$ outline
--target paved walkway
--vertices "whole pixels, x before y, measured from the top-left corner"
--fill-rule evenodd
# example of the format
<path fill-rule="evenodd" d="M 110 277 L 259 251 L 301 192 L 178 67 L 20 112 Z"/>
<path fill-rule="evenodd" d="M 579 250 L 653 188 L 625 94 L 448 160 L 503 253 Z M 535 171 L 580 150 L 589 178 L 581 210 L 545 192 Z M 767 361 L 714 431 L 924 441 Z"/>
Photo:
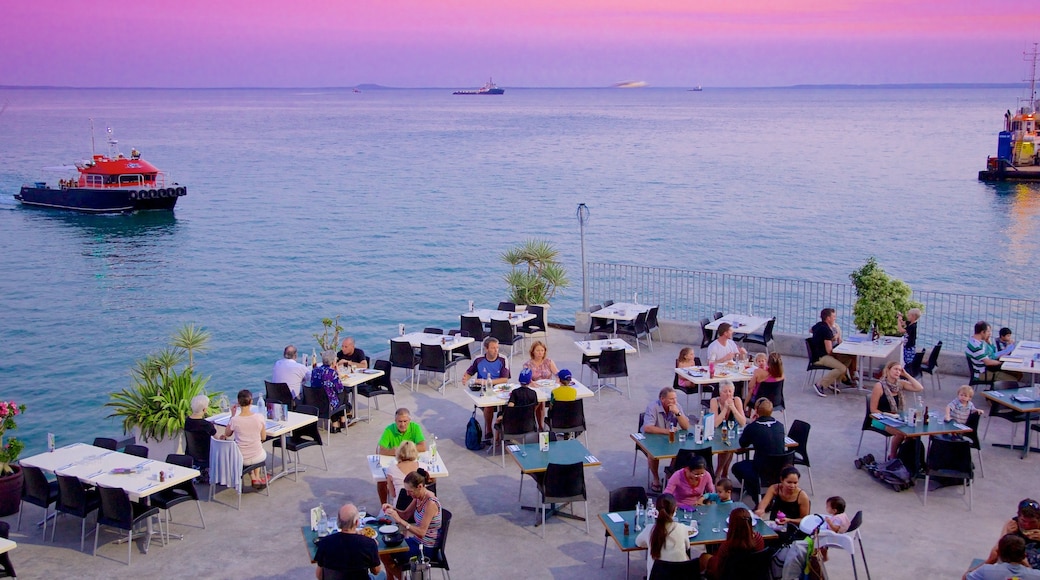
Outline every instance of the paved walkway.
<path fill-rule="evenodd" d="M 307 522 L 307 511 L 322 501 L 330 513 L 347 500 L 373 508 L 379 503 L 365 461 L 384 427 L 392 421 L 392 402 L 384 396 L 371 424 L 361 423 L 334 437 L 326 450 L 331 470 L 322 472 L 315 448 L 304 451 L 304 460 L 316 464 L 296 482 L 285 478 L 273 484 L 270 497 L 246 493 L 241 512 L 234 510 L 234 491 L 217 493 L 219 503 L 203 503 L 208 529 L 200 529 L 196 508 L 186 503 L 176 508 L 173 529 L 186 537 L 165 547 L 154 544 L 147 556 L 135 549 L 132 568 L 125 565 L 126 547 L 110 544 L 116 535 L 103 531 L 99 557 L 95 558 L 78 550 L 79 520 L 59 517 L 57 543 L 41 542 L 38 531 L 30 522 L 38 521 L 42 510 L 29 505 L 20 531 L 11 535 L 20 545 L 11 555 L 21 578 L 66 577 L 71 569 L 82 578 L 181 577 L 210 578 L 313 578 L 313 569 L 298 528 Z M 1040 453 L 1021 461 L 1016 452 L 989 447 L 983 449 L 986 477 L 976 479 L 973 513 L 957 487 L 931 493 L 928 507 L 921 505 L 920 486 L 901 493 L 892 492 L 852 465 L 864 406 L 862 394 L 843 394 L 822 399 L 803 387 L 805 359 L 788 357 L 786 363 L 788 420 L 803 419 L 812 425 L 809 449 L 813 464 L 813 511 L 821 511 L 829 495 L 844 495 L 851 513 L 864 509 L 863 535 L 873 578 L 959 578 L 973 557 L 986 557 L 1000 529 L 1022 497 L 1039 497 Z M 472 410 L 465 392 L 452 385 L 444 396 L 422 385 L 416 393 L 398 387 L 398 404 L 409 407 L 428 433 L 435 433 L 451 474 L 438 485 L 441 501 L 455 516 L 447 549 L 453 578 L 625 578 L 625 557 L 610 543 L 604 569 L 600 569 L 603 529 L 595 518 L 588 536 L 580 522 L 551 518 L 543 540 L 532 512 L 518 509 L 519 472 L 509 459 L 504 470 L 498 457 L 464 449 L 464 428 Z M 608 490 L 621 486 L 645 484 L 645 461 L 640 457 L 632 475 L 633 447 L 628 435 L 635 430 L 638 414 L 663 386 L 671 385 L 673 363 L 681 344 L 656 344 L 656 351 L 629 357 L 632 398 L 608 391 L 585 405 L 591 449 L 604 465 L 587 471 L 591 515 L 607 510 Z M 571 332 L 551 330 L 548 351 L 557 364 L 579 374 L 581 357 Z M 943 390 L 936 394 L 925 377 L 927 404 L 938 409 L 951 399 L 964 377 L 943 376 Z M 834 549 L 828 569 L 833 579 L 853 578 L 848 556 Z M 1011 425 L 997 419 L 990 430 L 988 441 L 1009 440 Z M 863 452 L 881 453 L 882 437 L 867 432 Z M 523 491 L 525 504 L 536 503 L 537 493 L 529 478 Z M 633 555 L 632 578 L 642 577 L 642 557 Z M 527 358 L 517 355 L 510 366 L 516 369 Z"/>

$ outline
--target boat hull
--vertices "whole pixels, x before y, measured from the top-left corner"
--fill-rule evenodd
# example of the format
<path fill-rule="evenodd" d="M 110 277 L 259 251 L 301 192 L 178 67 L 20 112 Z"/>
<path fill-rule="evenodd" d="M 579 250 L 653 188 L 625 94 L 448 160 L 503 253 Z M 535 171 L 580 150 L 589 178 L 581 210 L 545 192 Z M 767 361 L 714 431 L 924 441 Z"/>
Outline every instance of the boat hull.
<path fill-rule="evenodd" d="M 186 188 L 182 186 L 154 189 L 96 188 L 57 188 L 33 186 L 23 186 L 15 198 L 24 205 L 69 210 L 90 213 L 118 213 L 151 210 L 173 210 L 179 197 L 187 194 Z"/>

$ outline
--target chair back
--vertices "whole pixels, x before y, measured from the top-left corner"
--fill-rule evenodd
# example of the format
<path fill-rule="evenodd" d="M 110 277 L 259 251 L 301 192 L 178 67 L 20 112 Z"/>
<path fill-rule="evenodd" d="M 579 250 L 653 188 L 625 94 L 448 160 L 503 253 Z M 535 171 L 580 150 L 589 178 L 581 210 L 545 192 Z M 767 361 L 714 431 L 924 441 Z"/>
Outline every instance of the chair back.
<path fill-rule="evenodd" d="M 444 334 L 444 333 L 443 329 L 435 327 L 428 327 L 424 328 L 423 332 L 429 334 Z"/>
<path fill-rule="evenodd" d="M 693 458 L 698 456 L 705 459 L 705 465 L 706 471 L 713 483 L 715 479 L 715 474 L 712 459 L 712 450 L 709 446 L 702 449 L 680 449 L 677 454 L 675 460 L 675 467 L 674 472 L 693 464 Z"/>
<path fill-rule="evenodd" d="M 938 341 L 930 353 L 926 365 L 920 368 L 931 375 L 936 368 L 940 351 L 944 342 Z"/>
<path fill-rule="evenodd" d="M 606 349 L 601 351 L 599 359 L 597 375 L 602 378 L 628 376 L 626 353 L 624 349 Z"/>
<path fill-rule="evenodd" d="M 403 488 L 399 490 L 395 505 L 395 508 L 400 511 L 405 510 L 411 502 L 411 497 L 407 494 L 407 490 Z"/>
<path fill-rule="evenodd" d="M 59 490 L 59 495 L 58 504 L 63 511 L 79 512 L 85 509 L 87 502 L 86 491 L 82 483 L 76 476 L 56 474 Z"/>
<path fill-rule="evenodd" d="M 551 409 L 550 424 L 551 430 L 574 429 L 579 428 L 586 429 L 586 422 L 584 414 L 583 401 L 579 399 L 574 401 L 553 401 Z"/>
<path fill-rule="evenodd" d="M 318 445 L 322 445 L 322 440 L 317 420 L 307 425 L 293 430 L 291 434 L 292 442 L 296 445 L 306 442 L 312 442 Z M 319 408 L 309 405 L 299 405 L 296 410 L 297 413 L 305 414 L 315 416 L 319 416 L 320 411 Z"/>
<path fill-rule="evenodd" d="M 431 559 L 431 567 L 448 569 L 448 564 L 446 559 L 445 548 L 452 518 L 452 513 L 441 506 L 441 523 L 432 553 L 426 555 Z"/>
<path fill-rule="evenodd" d="M 474 315 L 462 315 L 460 318 L 460 330 L 465 333 L 474 338 L 475 342 L 481 343 L 486 336 L 485 336 L 483 325 L 478 316 Z"/>
<path fill-rule="evenodd" d="M 795 463 L 803 465 L 810 466 L 809 459 L 807 453 L 807 444 L 811 425 L 804 421 L 795 419 L 792 423 L 787 436 L 799 445 L 791 450 L 795 455 Z"/>
<path fill-rule="evenodd" d="M 808 362 L 806 371 L 810 371 L 824 368 L 826 367 L 818 367 L 815 363 L 822 356 L 817 356 L 817 353 L 813 347 L 812 338 L 804 338 Z"/>
<path fill-rule="evenodd" d="M 144 445 L 133 444 L 125 446 L 124 453 L 131 455 L 147 459 L 149 454 L 149 448 Z"/>
<path fill-rule="evenodd" d="M 756 394 L 756 398 L 766 398 L 772 403 L 775 411 L 780 411 L 785 408 L 784 395 L 783 390 L 785 379 L 781 379 L 777 381 L 764 381 L 758 384 Z M 750 400 L 748 404 L 754 404 Z"/>
<path fill-rule="evenodd" d="M 193 468 L 193 459 L 191 456 L 182 454 L 168 454 L 165 461 L 170 464 L 188 468 Z M 190 479 L 176 485 L 173 489 L 184 493 L 189 497 L 197 501 L 199 500 L 198 492 L 192 480 Z"/>
<path fill-rule="evenodd" d="M 649 332 L 647 321 L 648 317 L 648 311 L 638 313 L 631 325 L 619 325 L 618 330 L 619 333 L 629 334 L 639 336 L 643 335 Z"/>
<path fill-rule="evenodd" d="M 502 311 L 512 312 L 516 312 L 516 304 L 512 302 L 499 302 L 497 310 Z"/>
<path fill-rule="evenodd" d="M 971 443 L 971 447 L 981 451 L 981 443 L 978 428 L 981 416 L 980 413 L 971 412 L 965 424 L 972 431 L 963 435 Z"/>
<path fill-rule="evenodd" d="M 23 480 L 24 482 L 22 492 L 23 499 L 31 499 L 30 503 L 44 507 L 49 506 L 54 499 L 52 496 L 47 478 L 41 469 L 33 466 L 22 466 Z"/>
<path fill-rule="evenodd" d="M 420 351 L 420 361 L 419 368 L 422 371 L 435 372 L 445 372 L 447 367 L 447 353 L 441 345 L 437 344 L 421 344 Z"/>
<path fill-rule="evenodd" d="M 234 440 L 223 440 L 211 437 L 209 458 L 211 483 L 235 488 L 241 494 L 243 458 L 239 449 Z"/>
<path fill-rule="evenodd" d="M 715 311 L 713 317 L 714 315 L 714 320 L 718 320 L 722 318 L 723 318 L 724 314 L 720 311 Z"/>
<path fill-rule="evenodd" d="M 648 498 L 645 488 L 641 486 L 627 486 L 612 490 L 609 495 L 608 508 L 610 512 L 625 511 L 634 510 L 638 502 L 647 506 Z"/>
<path fill-rule="evenodd" d="M 515 407 L 502 406 L 502 430 L 503 436 L 517 436 L 537 432 L 537 425 L 534 414 L 535 405 L 513 406 Z"/>
<path fill-rule="evenodd" d="M 772 550 L 768 548 L 757 552 L 749 553 L 741 553 L 737 551 L 730 552 L 724 564 L 724 568 L 720 578 L 724 580 L 771 580 L 770 562 L 773 555 Z"/>
<path fill-rule="evenodd" d="M 558 464 L 549 462 L 547 466 L 544 479 L 543 503 L 560 503 L 568 501 L 584 501 L 587 497 L 583 464 L 579 462 L 568 464 Z"/>
<path fill-rule="evenodd" d="M 988 384 L 992 385 L 993 381 L 983 379 L 982 377 L 986 372 L 987 370 L 984 365 L 980 368 L 975 362 L 970 355 L 965 354 L 967 364 L 969 371 L 969 385 L 984 384 Z"/>
<path fill-rule="evenodd" d="M 394 389 L 390 375 L 391 374 L 392 366 L 388 360 L 378 359 L 373 364 L 375 370 L 383 371 L 383 375 L 369 382 L 369 384 L 381 390 L 385 390 L 394 395 Z"/>
<path fill-rule="evenodd" d="M 413 347 L 408 341 L 400 340 L 391 340 L 390 361 L 392 367 L 412 369 L 416 367 L 416 359 Z"/>
<path fill-rule="evenodd" d="M 922 348 L 920 351 L 916 351 L 909 365 L 906 366 L 905 371 L 911 376 L 916 378 L 922 375 L 922 366 L 925 352 Z"/>
<path fill-rule="evenodd" d="M 951 439 L 939 437 L 931 437 L 926 458 L 926 467 L 929 474 L 941 474 L 953 477 L 961 476 L 971 479 L 973 472 L 973 467 L 970 452 L 972 446 L 970 441 L 966 439 Z"/>
<path fill-rule="evenodd" d="M 185 447 L 186 453 L 194 459 L 196 464 L 204 467 L 209 465 L 209 453 L 211 436 L 207 433 L 198 431 L 184 431 L 185 441 Z"/>
<path fill-rule="evenodd" d="M 537 305 L 528 305 L 526 311 L 528 314 L 532 314 L 536 317 L 521 324 L 523 331 L 529 334 L 536 331 L 539 332 L 546 331 L 547 327 L 544 311 L 544 307 Z"/>
<path fill-rule="evenodd" d="M 640 414 L 639 412 L 638 422 L 637 433 L 642 433 L 642 427 L 644 426 L 645 422 L 645 412 L 641 412 Z"/>
<path fill-rule="evenodd" d="M 491 331 L 490 335 L 498 340 L 501 344 L 510 345 L 516 341 L 517 337 L 514 333 L 512 324 L 507 320 L 491 319 Z"/>
<path fill-rule="evenodd" d="M 109 487 L 98 485 L 97 489 L 100 495 L 101 505 L 101 510 L 98 515 L 98 523 L 129 530 L 133 525 L 133 509 L 127 492 L 121 488 Z"/>
<path fill-rule="evenodd" d="M 699 559 L 695 559 L 676 562 L 661 560 L 656 560 L 653 564 L 648 580 L 694 580 L 702 578 Z"/>
<path fill-rule="evenodd" d="M 603 305 L 596 305 L 592 308 L 592 312 L 600 309 L 604 307 L 608 307 L 614 305 L 615 301 L 611 299 L 607 299 L 601 304 Z"/>
<path fill-rule="evenodd" d="M 165 460 L 167 463 L 188 468 L 193 468 L 193 459 L 191 456 L 183 454 L 168 454 Z"/>
<path fill-rule="evenodd" d="M 274 383 L 264 380 L 266 393 L 265 398 L 265 402 L 270 403 L 274 403 L 288 405 L 293 405 L 294 401 L 291 391 L 287 383 Z"/>
<path fill-rule="evenodd" d="M 776 321 L 776 317 L 774 315 L 766 324 L 763 333 L 763 338 L 765 343 L 772 342 L 774 338 L 773 333 Z"/>
<path fill-rule="evenodd" d="M 846 533 L 850 534 L 858 529 L 862 525 L 863 519 L 863 511 L 859 510 L 852 518 L 848 529 Z"/>
<path fill-rule="evenodd" d="M 93 446 L 113 451 L 117 450 L 117 441 L 113 438 L 96 437 L 93 442 Z"/>
<path fill-rule="evenodd" d="M 780 479 L 780 473 L 785 467 L 794 465 L 795 455 L 794 451 L 788 451 L 778 454 L 769 454 L 764 457 L 760 465 L 759 476 L 763 486 L 767 486 L 779 483 Z M 758 455 L 756 452 L 756 460 Z"/>
<path fill-rule="evenodd" d="M 346 573 L 341 571 L 329 568 L 324 567 L 320 567 L 322 573 L 321 578 L 324 580 L 347 580 L 348 577 Z"/>
<path fill-rule="evenodd" d="M 706 349 L 714 339 L 714 331 L 706 327 L 712 321 L 707 318 L 700 319 L 700 324 L 702 331 L 702 337 L 701 348 Z"/>
<path fill-rule="evenodd" d="M 658 316 L 659 312 L 659 305 L 654 305 L 648 312 L 646 323 L 648 330 L 655 330 L 659 328 Z"/>
<path fill-rule="evenodd" d="M 303 397 L 303 405 L 316 407 L 319 411 L 319 418 L 324 419 L 329 419 L 331 414 L 330 411 L 330 401 L 327 392 L 324 387 L 303 387 L 301 390 Z"/>

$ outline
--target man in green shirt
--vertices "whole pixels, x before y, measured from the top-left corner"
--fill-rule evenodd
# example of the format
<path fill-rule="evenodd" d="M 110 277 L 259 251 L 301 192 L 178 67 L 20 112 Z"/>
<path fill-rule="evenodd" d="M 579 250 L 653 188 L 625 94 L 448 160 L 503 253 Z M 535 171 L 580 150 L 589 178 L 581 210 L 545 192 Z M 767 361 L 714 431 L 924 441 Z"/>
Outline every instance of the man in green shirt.
<path fill-rule="evenodd" d="M 426 451 L 425 439 L 420 426 L 410 421 L 410 411 L 404 407 L 397 409 L 395 416 L 395 422 L 387 426 L 378 442 L 379 453 L 383 455 L 394 456 L 400 444 L 406 440 L 411 441 L 416 444 L 418 451 L 422 452 Z"/>

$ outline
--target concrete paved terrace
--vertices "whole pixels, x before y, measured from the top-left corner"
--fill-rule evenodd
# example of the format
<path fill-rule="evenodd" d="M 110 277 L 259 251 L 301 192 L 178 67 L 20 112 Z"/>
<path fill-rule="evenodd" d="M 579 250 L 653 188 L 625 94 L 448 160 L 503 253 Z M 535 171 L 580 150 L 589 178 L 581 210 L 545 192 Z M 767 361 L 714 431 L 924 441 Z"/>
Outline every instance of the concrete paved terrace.
<path fill-rule="evenodd" d="M 633 444 L 628 435 L 636 429 L 637 415 L 662 387 L 671 384 L 679 344 L 657 343 L 653 352 L 644 347 L 641 356 L 630 355 L 631 398 L 609 391 L 585 403 L 591 450 L 604 465 L 585 470 L 590 502 L 591 534 L 579 522 L 551 517 L 543 540 L 534 512 L 522 511 L 516 498 L 521 476 L 510 458 L 504 470 L 498 457 L 464 448 L 464 429 L 473 407 L 462 388 L 450 385 L 443 396 L 424 384 L 414 393 L 398 385 L 398 404 L 410 408 L 427 433 L 435 434 L 451 475 L 438 483 L 440 502 L 455 515 L 446 551 L 454 578 L 625 578 L 625 557 L 610 541 L 604 569 L 599 568 L 605 533 L 596 515 L 607 510 L 609 490 L 625 485 L 646 485 L 646 461 L 640 456 L 633 476 Z M 241 512 L 234 509 L 234 491 L 218 488 L 217 502 L 203 502 L 207 529 L 200 529 L 196 507 L 187 503 L 175 508 L 172 530 L 185 536 L 164 547 L 154 542 L 147 555 L 135 548 L 132 567 L 125 566 L 126 547 L 113 544 L 114 533 L 105 532 L 96 558 L 79 550 L 79 520 L 69 517 L 58 518 L 57 543 L 43 542 L 33 522 L 39 521 L 42 509 L 28 505 L 20 531 L 11 533 L 19 545 L 11 554 L 20 577 L 138 578 L 151 576 L 209 578 L 312 578 L 314 570 L 300 531 L 310 509 L 322 501 L 330 513 L 347 500 L 372 509 L 379 504 L 366 462 L 383 428 L 392 421 L 392 402 L 384 396 L 371 424 L 361 423 L 333 436 L 326 450 L 330 468 L 323 472 L 317 449 L 304 450 L 303 459 L 312 466 L 295 482 L 286 477 L 272 484 L 270 498 L 253 493 L 247 484 Z M 864 408 L 863 395 L 850 393 L 822 398 L 804 388 L 806 359 L 786 356 L 787 420 L 802 419 L 812 424 L 809 448 L 814 483 L 813 510 L 823 512 L 826 497 L 840 494 L 847 500 L 850 514 L 864 509 L 863 537 L 873 579 L 959 578 L 974 557 L 985 557 L 1021 498 L 1038 496 L 1039 455 L 1020 460 L 1018 452 L 985 446 L 985 479 L 976 475 L 973 512 L 957 486 L 931 492 L 928 507 L 921 504 L 922 485 L 898 494 L 852 466 Z M 549 332 L 549 355 L 561 366 L 579 375 L 581 355 L 573 341 L 582 337 L 572 332 L 554 329 Z M 935 410 L 948 403 L 964 376 L 942 376 L 943 390 L 934 392 L 925 376 L 926 402 Z M 853 578 L 847 554 L 833 549 L 828 569 L 833 579 Z M 1009 422 L 994 420 L 987 441 L 1008 441 L 1012 432 Z M 863 453 L 882 454 L 882 436 L 866 433 Z M 523 503 L 537 503 L 537 491 L 528 478 L 523 488 Z M 632 578 L 643 577 L 643 556 L 633 555 Z M 527 357 L 516 354 L 509 367 L 518 368 Z M 257 376 L 252 386 L 259 389 L 265 376 Z M 976 405 L 989 409 L 978 394 Z M 395 385 L 404 374 L 395 369 Z M 803 468 L 802 487 L 809 489 Z"/>

